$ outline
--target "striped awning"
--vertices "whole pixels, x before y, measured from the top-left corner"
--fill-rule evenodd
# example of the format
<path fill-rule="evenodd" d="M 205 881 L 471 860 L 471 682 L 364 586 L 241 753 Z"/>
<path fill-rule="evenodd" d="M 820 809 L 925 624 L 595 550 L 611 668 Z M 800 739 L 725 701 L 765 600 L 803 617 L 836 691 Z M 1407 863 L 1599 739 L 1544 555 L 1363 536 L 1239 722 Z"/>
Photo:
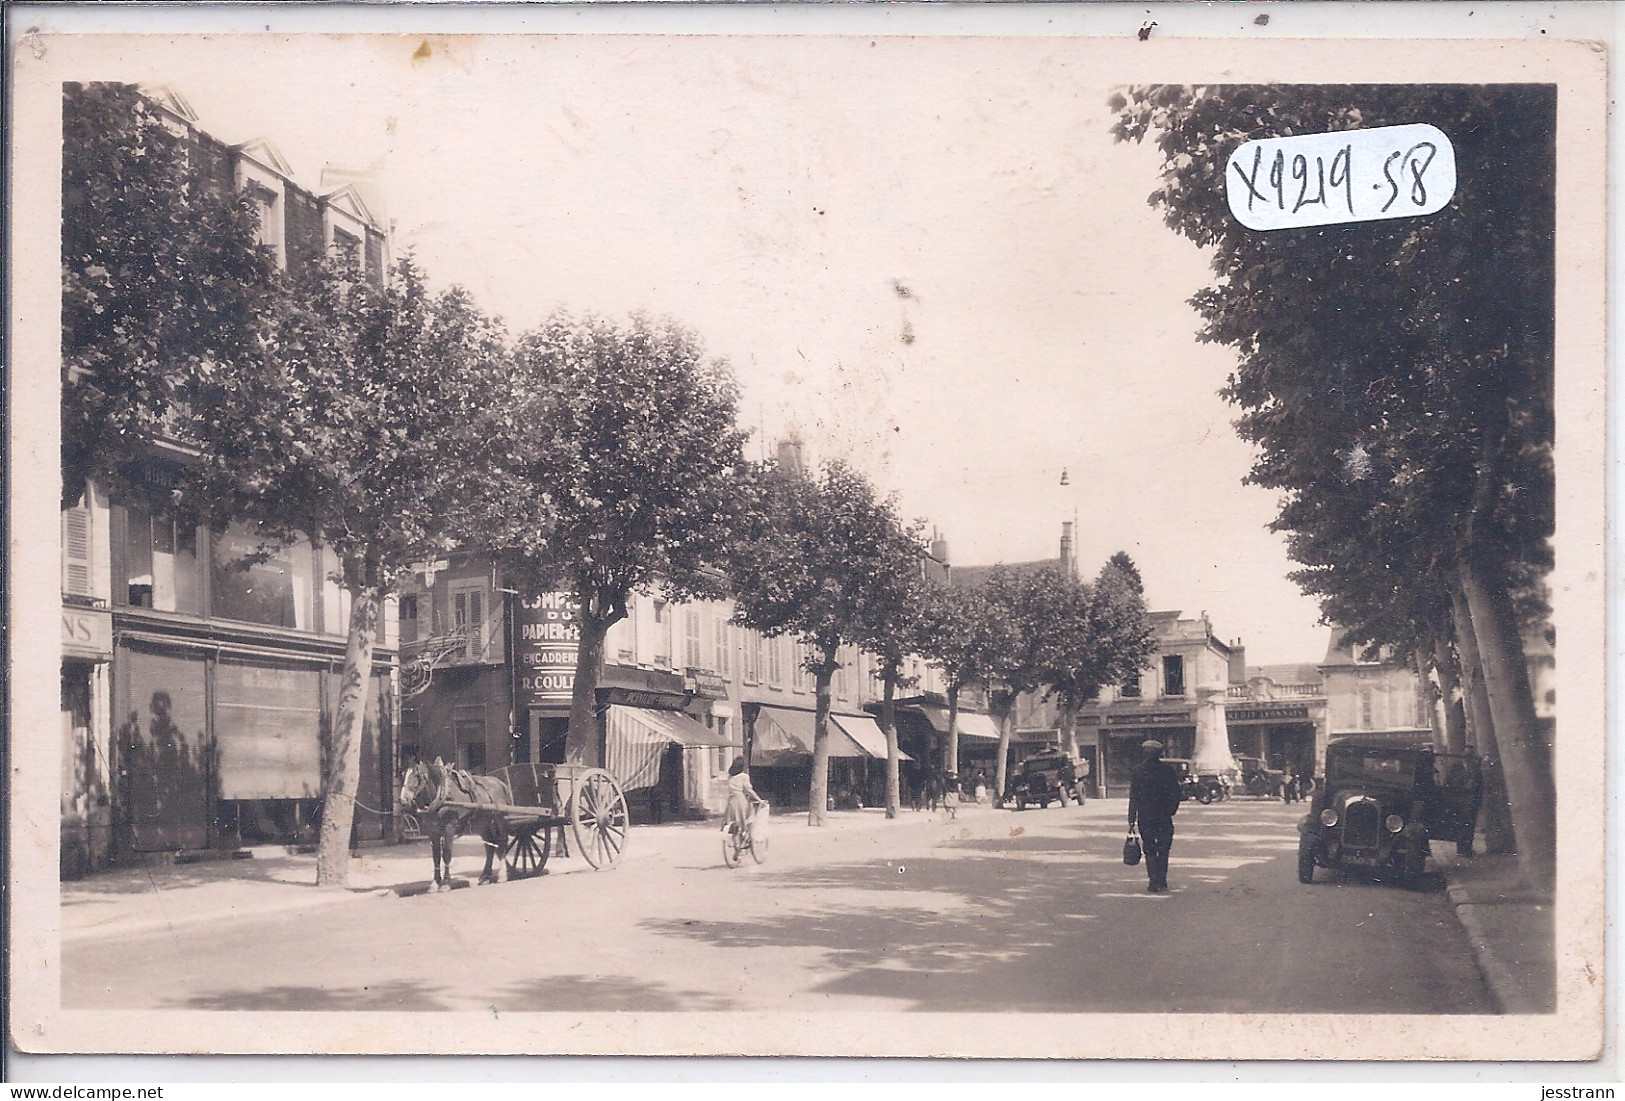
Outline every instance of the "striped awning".
<path fill-rule="evenodd" d="M 675 744 L 686 747 L 705 746 L 727 746 L 740 744 L 680 713 L 615 705 L 610 708 L 606 717 L 606 767 L 624 788 L 630 791 L 654 786 L 659 782 L 661 757 L 667 746 Z"/>
<path fill-rule="evenodd" d="M 960 710 L 956 716 L 960 740 L 986 740 L 997 741 L 1000 737 L 998 727 L 991 717 L 983 713 Z M 938 732 L 947 733 L 949 727 L 947 706 L 935 704 L 919 704 L 919 709 Z"/>
<path fill-rule="evenodd" d="M 751 765 L 772 766 L 798 764 L 811 757 L 815 736 L 815 717 L 812 712 L 793 709 L 762 706 L 757 715 L 751 755 Z M 830 757 L 858 758 L 869 755 L 833 720 L 828 727 L 828 752 Z"/>
<path fill-rule="evenodd" d="M 872 718 L 866 716 L 832 715 L 832 720 L 873 759 L 887 760 L 887 744 L 884 732 Z M 913 760 L 908 754 L 899 749 L 899 760 Z"/>

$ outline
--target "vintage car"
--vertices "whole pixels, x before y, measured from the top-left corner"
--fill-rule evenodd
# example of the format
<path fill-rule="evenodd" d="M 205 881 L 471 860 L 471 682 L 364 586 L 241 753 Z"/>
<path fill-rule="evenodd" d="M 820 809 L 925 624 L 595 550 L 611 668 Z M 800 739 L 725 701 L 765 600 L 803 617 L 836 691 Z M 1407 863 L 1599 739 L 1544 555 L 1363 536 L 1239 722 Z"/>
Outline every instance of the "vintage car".
<path fill-rule="evenodd" d="M 1235 785 L 1235 795 L 1278 797 L 1280 793 L 1283 776 L 1282 771 L 1270 769 L 1261 758 L 1247 756 L 1235 756 L 1238 775 Z"/>
<path fill-rule="evenodd" d="M 1180 774 L 1182 800 L 1195 800 L 1203 804 L 1209 804 L 1229 797 L 1229 785 L 1221 774 L 1213 772 L 1198 773 L 1192 760 L 1185 758 L 1171 758 L 1165 757 L 1163 761 L 1175 767 Z"/>
<path fill-rule="evenodd" d="M 1316 787 L 1308 814 L 1299 825 L 1298 879 L 1311 884 L 1316 866 L 1397 876 L 1404 885 L 1417 886 L 1421 883 L 1431 840 L 1455 841 L 1461 851 L 1470 851 L 1481 795 L 1479 762 L 1475 754 L 1443 754 L 1428 746 L 1400 744 L 1380 739 L 1352 737 L 1332 740 L 1327 747 L 1324 781 Z"/>
<path fill-rule="evenodd" d="M 1013 799 L 1018 810 L 1025 810 L 1028 804 L 1035 803 L 1045 809 L 1052 800 L 1064 806 L 1083 802 L 1077 776 L 1078 770 L 1072 757 L 1060 752 L 1045 752 L 1027 758 L 1018 765 L 1011 780 L 1009 798 Z"/>

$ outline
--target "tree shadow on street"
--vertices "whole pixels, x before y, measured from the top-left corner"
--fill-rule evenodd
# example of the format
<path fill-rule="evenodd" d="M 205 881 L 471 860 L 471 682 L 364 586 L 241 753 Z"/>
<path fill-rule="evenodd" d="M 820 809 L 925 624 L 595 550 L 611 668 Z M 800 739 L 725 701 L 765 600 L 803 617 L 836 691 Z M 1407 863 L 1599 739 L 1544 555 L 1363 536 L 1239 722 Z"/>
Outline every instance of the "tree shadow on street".
<path fill-rule="evenodd" d="M 510 985 L 492 992 L 491 1003 L 498 1010 L 510 1012 L 559 1012 L 636 1011 L 640 1012 L 723 1011 L 736 1008 L 730 1000 L 714 992 L 674 989 L 662 984 L 635 980 L 622 976 L 559 975 Z"/>
<path fill-rule="evenodd" d="M 1479 1012 L 1492 1008 L 1471 992 L 1438 996 L 1429 992 L 1481 986 L 1460 938 L 1439 900 L 1397 890 L 1372 898 L 1372 921 L 1349 928 L 1346 894 L 1302 888 L 1295 881 L 1295 846 L 1264 834 L 1255 842 L 1203 842 L 1200 836 L 1176 839 L 1169 895 L 1146 894 L 1144 871 L 1121 863 L 1122 830 L 1079 827 L 1074 839 L 1028 835 L 991 843 L 973 840 L 947 842 L 932 856 L 775 870 L 761 882 L 772 909 L 734 920 L 705 922 L 645 921 L 644 929 L 721 948 L 752 948 L 759 967 L 771 967 L 774 950 L 820 950 L 832 975 L 813 992 L 876 1000 L 877 1007 L 920 1011 L 1147 1012 Z M 1439 917 L 1440 951 L 1404 961 L 1397 990 L 1392 969 L 1353 966 L 1328 983 L 1316 979 L 1324 964 L 1313 948 L 1326 935 L 1336 936 L 1334 959 L 1394 959 L 1391 922 L 1426 922 Z"/>
<path fill-rule="evenodd" d="M 412 980 L 401 980 L 359 987 L 276 986 L 194 995 L 173 1004 L 172 1008 L 229 1011 L 277 1012 L 282 1011 L 441 1011 L 450 1007 L 436 995 L 443 989 Z"/>

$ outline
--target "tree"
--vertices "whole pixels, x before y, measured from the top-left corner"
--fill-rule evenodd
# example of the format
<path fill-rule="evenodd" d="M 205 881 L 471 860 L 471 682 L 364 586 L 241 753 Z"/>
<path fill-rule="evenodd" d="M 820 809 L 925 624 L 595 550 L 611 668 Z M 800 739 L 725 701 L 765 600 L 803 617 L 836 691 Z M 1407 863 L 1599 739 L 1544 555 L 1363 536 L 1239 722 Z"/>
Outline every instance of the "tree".
<path fill-rule="evenodd" d="M 898 582 L 900 525 L 892 499 L 880 499 L 866 477 L 841 462 L 832 462 L 811 478 L 768 467 L 760 475 L 761 504 L 758 520 L 735 544 L 730 569 L 736 606 L 735 622 L 771 636 L 794 635 L 806 649 L 805 667 L 815 680 L 816 710 L 808 825 L 824 825 L 828 786 L 828 738 L 831 679 L 838 668 L 840 648 L 868 638 L 877 608 L 895 598 Z"/>
<path fill-rule="evenodd" d="M 1536 724 L 1520 645 L 1518 612 L 1549 565 L 1555 489 L 1551 471 L 1555 180 L 1555 92 L 1543 86 L 1141 87 L 1113 97 L 1119 139 L 1138 141 L 1153 133 L 1163 158 L 1162 184 L 1150 197 L 1171 228 L 1211 251 L 1215 281 L 1192 300 L 1203 322 L 1198 338 L 1235 347 L 1239 363 L 1223 393 L 1243 410 L 1237 430 L 1260 449 L 1250 480 L 1286 493 L 1278 528 L 1321 540 L 1314 569 L 1347 574 L 1345 596 L 1363 603 L 1417 602 L 1412 622 L 1432 621 L 1443 592 L 1461 591 L 1451 616 L 1463 655 L 1476 649 L 1478 669 L 1463 668 L 1466 680 L 1481 676 L 1514 813 L 1525 877 L 1538 888 L 1551 885 L 1556 848 L 1549 750 Z M 1245 231 L 1228 215 L 1222 185 L 1228 155 L 1245 139 L 1425 121 L 1444 129 L 1455 147 L 1459 183 L 1452 202 L 1436 215 L 1357 225 L 1267 232 Z M 1414 571 L 1419 556 L 1432 568 L 1392 586 L 1381 580 Z"/>
<path fill-rule="evenodd" d="M 1070 640 L 1074 637 L 1086 609 L 1077 580 L 1058 567 L 1048 565 L 1029 572 L 1016 573 L 999 567 L 990 574 L 983 588 L 987 600 L 1009 631 L 1009 647 L 990 656 L 989 671 L 992 690 L 989 697 L 999 721 L 1000 735 L 995 780 L 995 798 L 1002 798 L 1006 786 L 1009 747 L 1013 732 L 1015 705 L 1020 696 L 1049 686 Z"/>
<path fill-rule="evenodd" d="M 875 656 L 883 689 L 881 724 L 887 743 L 885 809 L 887 818 L 895 818 L 900 806 L 900 756 L 897 740 L 895 701 L 898 687 L 904 682 L 903 667 L 908 658 L 918 651 L 922 632 L 926 583 L 922 572 L 923 547 L 919 536 L 924 524 L 918 522 L 911 528 L 895 527 L 881 549 L 883 560 L 863 601 L 861 630 L 857 641 L 861 649 Z"/>
<path fill-rule="evenodd" d="M 961 691 L 973 685 L 989 686 L 1000 655 L 1013 651 L 1018 642 L 1012 622 L 981 587 L 959 587 L 940 583 L 927 585 L 924 597 L 918 646 L 920 654 L 943 670 L 948 708 L 948 728 L 942 768 L 955 775 L 959 771 L 958 720 Z"/>
<path fill-rule="evenodd" d="M 65 506 L 80 497 L 87 479 L 98 478 L 121 500 L 139 500 L 146 491 L 140 480 L 125 477 L 126 463 L 147 454 L 154 440 L 177 436 L 186 426 L 189 381 L 204 364 L 230 362 L 256 354 L 261 322 L 277 292 L 275 263 L 256 246 L 254 213 L 230 185 L 211 180 L 188 153 L 188 139 L 170 131 L 157 107 L 131 84 L 66 83 L 63 101 L 62 319 L 62 459 Z"/>
<path fill-rule="evenodd" d="M 1145 667 L 1157 649 L 1146 608 L 1139 572 L 1126 552 L 1118 552 L 1105 564 L 1092 585 L 1078 585 L 1067 595 L 1075 610 L 1062 621 L 1066 631 L 1055 650 L 1055 664 L 1044 676 L 1061 706 L 1063 745 L 1073 745 L 1078 707 L 1098 698 L 1102 686 L 1120 684 Z"/>
<path fill-rule="evenodd" d="M 748 502 L 741 476 L 744 433 L 737 426 L 737 388 L 726 362 L 705 359 L 701 339 L 673 321 L 634 315 L 625 326 L 594 316 L 576 318 L 562 312 L 519 341 L 517 360 L 523 395 L 519 416 L 529 457 L 520 472 L 530 495 L 549 499 L 547 520 L 528 531 L 513 531 L 510 548 L 525 575 L 573 594 L 581 630 L 565 754 L 572 763 L 599 764 L 595 697 L 608 629 L 626 616 L 632 594 L 657 589 L 676 601 L 724 596 L 724 553 Z"/>
<path fill-rule="evenodd" d="M 334 550 L 351 603 L 345 661 L 328 764 L 317 867 L 319 886 L 346 884 L 364 718 L 382 600 L 395 589 L 414 561 L 443 552 L 485 527 L 513 494 L 513 389 L 509 354 L 500 325 L 479 312 L 460 288 L 431 295 L 415 265 L 405 259 L 385 285 L 368 284 L 351 271 L 329 268 L 285 293 L 262 329 L 260 355 L 200 366 L 189 390 L 200 459 L 183 473 L 181 494 L 217 526 L 240 516 L 259 520 L 269 542 L 302 531 Z"/>

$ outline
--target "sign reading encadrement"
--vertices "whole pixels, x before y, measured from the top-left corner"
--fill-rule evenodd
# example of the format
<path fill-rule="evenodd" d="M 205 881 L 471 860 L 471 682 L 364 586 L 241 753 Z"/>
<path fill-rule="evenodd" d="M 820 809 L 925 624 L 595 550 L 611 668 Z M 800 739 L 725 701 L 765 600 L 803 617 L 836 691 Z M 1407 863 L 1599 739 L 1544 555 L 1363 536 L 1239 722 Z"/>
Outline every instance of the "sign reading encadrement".
<path fill-rule="evenodd" d="M 520 667 L 520 692 L 527 708 L 568 703 L 572 696 L 580 635 L 577 611 L 572 596 L 564 593 L 548 593 L 520 599 L 517 617 L 517 655 Z"/>

